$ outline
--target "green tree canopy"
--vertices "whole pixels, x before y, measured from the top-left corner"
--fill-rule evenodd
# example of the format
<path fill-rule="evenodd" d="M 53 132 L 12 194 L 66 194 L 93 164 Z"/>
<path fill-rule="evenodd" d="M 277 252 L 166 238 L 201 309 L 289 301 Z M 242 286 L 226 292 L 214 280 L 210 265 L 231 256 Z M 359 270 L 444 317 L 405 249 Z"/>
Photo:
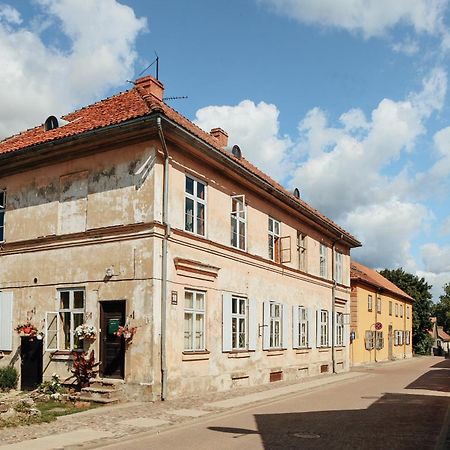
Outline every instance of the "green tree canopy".
<path fill-rule="evenodd" d="M 437 319 L 437 324 L 443 327 L 444 331 L 448 333 L 450 332 L 450 283 L 446 283 L 444 286 L 444 294 L 440 296 L 439 302 L 433 307 L 433 315 L 435 315 Z"/>
<path fill-rule="evenodd" d="M 413 320 L 412 324 L 413 344 L 413 349 L 416 354 L 429 354 L 432 343 L 428 332 L 431 328 L 430 316 L 432 311 L 432 297 L 431 290 L 432 286 L 427 283 L 423 277 L 421 278 L 415 275 L 406 272 L 401 268 L 391 270 L 387 269 L 380 271 L 380 274 L 389 280 L 414 299 L 413 308 Z"/>

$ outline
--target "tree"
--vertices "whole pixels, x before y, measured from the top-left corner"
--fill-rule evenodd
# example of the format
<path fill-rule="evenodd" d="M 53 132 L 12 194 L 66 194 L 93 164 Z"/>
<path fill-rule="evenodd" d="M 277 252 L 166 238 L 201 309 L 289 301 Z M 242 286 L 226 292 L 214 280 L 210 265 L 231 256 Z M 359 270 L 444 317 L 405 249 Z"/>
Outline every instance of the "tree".
<path fill-rule="evenodd" d="M 413 349 L 416 354 L 429 354 L 432 345 L 432 341 L 428 332 L 431 328 L 430 318 L 432 309 L 432 297 L 431 290 L 432 286 L 427 283 L 423 277 L 421 278 L 415 275 L 406 272 L 401 268 L 393 270 L 387 269 L 380 271 L 380 274 L 389 280 L 414 299 L 413 308 L 412 334 L 413 336 Z"/>
<path fill-rule="evenodd" d="M 440 296 L 439 302 L 433 307 L 433 315 L 435 315 L 437 319 L 437 324 L 443 327 L 444 331 L 448 333 L 450 332 L 450 283 L 446 283 L 443 288 L 444 288 L 444 294 Z"/>

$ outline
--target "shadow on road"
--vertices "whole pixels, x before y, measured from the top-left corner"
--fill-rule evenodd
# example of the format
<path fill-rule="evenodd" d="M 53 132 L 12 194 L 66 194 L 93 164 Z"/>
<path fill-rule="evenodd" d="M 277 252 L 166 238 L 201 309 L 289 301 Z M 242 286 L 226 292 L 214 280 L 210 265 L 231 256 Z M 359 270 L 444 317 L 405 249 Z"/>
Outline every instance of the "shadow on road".
<path fill-rule="evenodd" d="M 430 367 L 433 368 L 446 368 L 450 369 L 450 359 L 446 359 Z"/>
<path fill-rule="evenodd" d="M 423 389 L 433 391 L 450 392 L 450 371 L 445 369 L 433 369 L 424 374 L 408 385 L 405 389 Z"/>
<path fill-rule="evenodd" d="M 255 415 L 258 432 L 250 429 L 213 427 L 208 429 L 220 432 L 233 433 L 238 437 L 259 432 L 264 449 L 300 449 L 304 450 L 315 449 L 335 449 L 408 450 L 412 449 L 431 450 L 435 448 L 443 420 L 450 402 L 450 398 L 432 396 L 400 394 L 386 394 L 366 409 L 274 414 L 259 414 Z"/>

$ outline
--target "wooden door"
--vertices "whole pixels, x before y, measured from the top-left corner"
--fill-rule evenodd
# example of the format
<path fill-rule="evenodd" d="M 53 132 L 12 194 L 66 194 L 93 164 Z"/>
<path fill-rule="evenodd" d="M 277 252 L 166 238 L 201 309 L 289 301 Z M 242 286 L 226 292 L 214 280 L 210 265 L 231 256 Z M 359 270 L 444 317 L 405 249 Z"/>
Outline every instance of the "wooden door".
<path fill-rule="evenodd" d="M 125 343 L 123 337 L 118 337 L 115 333 L 118 327 L 125 325 L 125 301 L 108 301 L 100 303 L 100 322 L 101 326 L 100 339 L 100 373 L 102 377 L 124 379 L 125 348 Z"/>
<path fill-rule="evenodd" d="M 43 377 L 43 340 L 39 340 L 35 337 L 31 339 L 24 335 L 21 339 L 20 355 L 21 357 L 21 390 L 35 390 L 39 384 L 42 383 Z"/>

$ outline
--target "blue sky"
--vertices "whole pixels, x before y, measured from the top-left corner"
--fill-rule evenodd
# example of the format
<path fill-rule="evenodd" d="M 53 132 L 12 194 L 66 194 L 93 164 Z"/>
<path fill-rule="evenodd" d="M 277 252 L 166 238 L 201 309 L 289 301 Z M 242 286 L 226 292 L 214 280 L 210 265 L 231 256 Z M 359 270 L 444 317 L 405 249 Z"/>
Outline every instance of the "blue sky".
<path fill-rule="evenodd" d="M 172 106 L 207 130 L 219 125 L 230 133 L 230 142 L 239 144 L 246 157 L 289 188 L 298 186 L 304 199 L 356 235 L 365 245 L 353 253 L 355 259 L 374 268 L 401 267 L 425 277 L 433 285 L 436 298 L 445 282 L 450 282 L 450 120 L 447 82 L 450 56 L 450 6 L 447 0 L 239 0 L 177 0 L 52 0 L 16 1 L 0 0 L 0 80 L 0 138 L 40 123 L 50 114 L 62 114 L 131 86 L 125 80 L 134 79 L 154 58 L 155 50 L 160 58 L 160 77 L 168 96 L 189 96 L 186 100 L 171 101 Z"/>

